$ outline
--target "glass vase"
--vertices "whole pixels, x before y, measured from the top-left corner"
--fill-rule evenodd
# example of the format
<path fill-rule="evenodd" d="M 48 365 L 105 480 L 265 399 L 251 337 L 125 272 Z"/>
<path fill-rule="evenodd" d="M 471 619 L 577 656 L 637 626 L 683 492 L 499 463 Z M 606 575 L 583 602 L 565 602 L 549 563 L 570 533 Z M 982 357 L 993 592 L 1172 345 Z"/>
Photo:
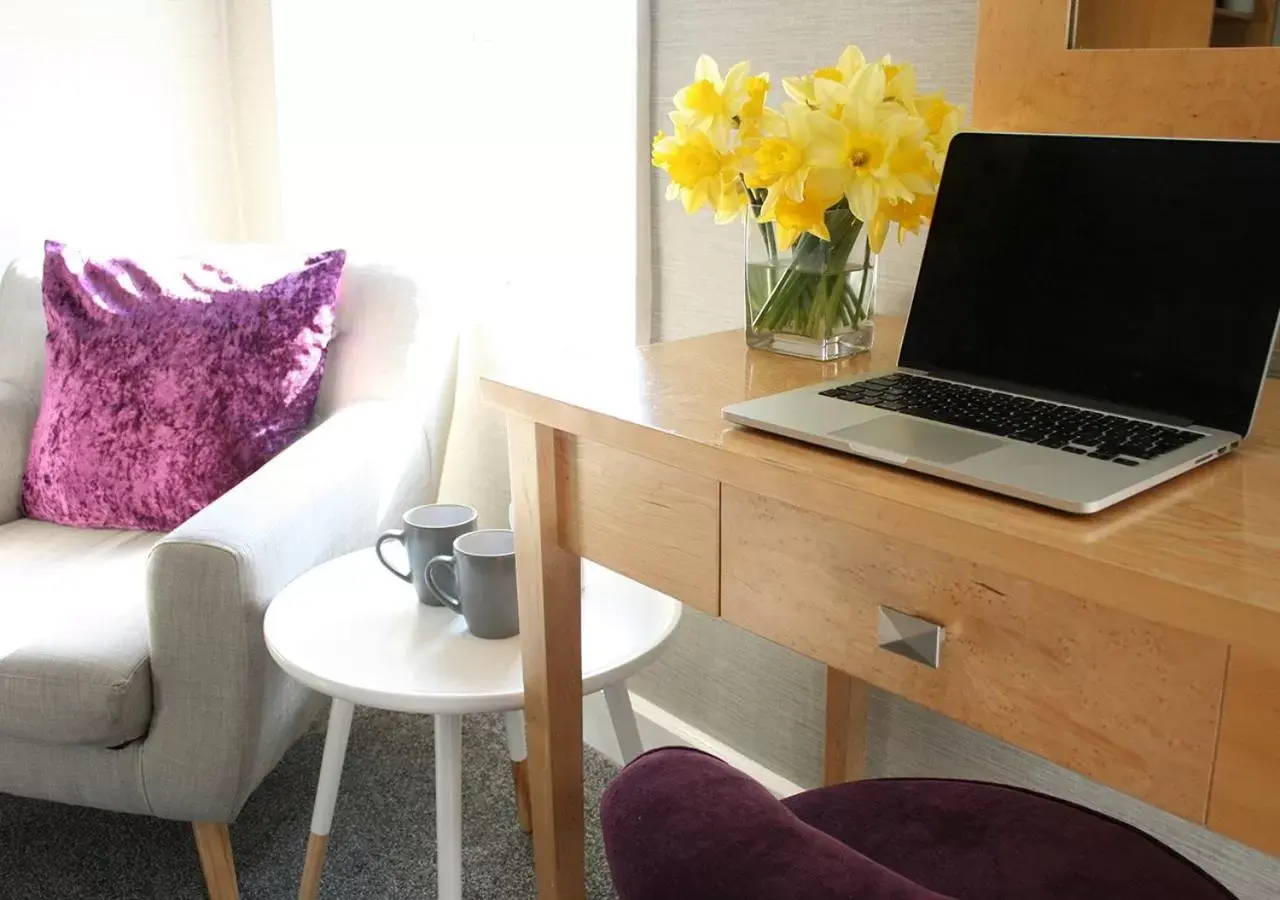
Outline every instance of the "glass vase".
<path fill-rule="evenodd" d="M 759 207 L 748 208 L 746 242 L 746 340 L 750 347 L 821 360 L 834 360 L 868 351 L 873 345 L 877 260 L 867 241 L 867 230 L 845 205 L 826 210 L 825 218 L 830 241 L 806 233 L 800 235 L 788 249 L 780 246 L 778 224 L 758 222 Z"/>

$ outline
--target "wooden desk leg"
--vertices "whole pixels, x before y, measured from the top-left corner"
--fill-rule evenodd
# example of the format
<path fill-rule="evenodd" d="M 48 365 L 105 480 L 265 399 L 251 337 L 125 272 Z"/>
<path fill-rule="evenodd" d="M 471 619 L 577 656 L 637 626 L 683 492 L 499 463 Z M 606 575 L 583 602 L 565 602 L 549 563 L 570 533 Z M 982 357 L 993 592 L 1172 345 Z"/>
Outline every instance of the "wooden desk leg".
<path fill-rule="evenodd" d="M 869 685 L 833 667 L 828 667 L 826 686 L 826 727 L 824 757 L 824 785 L 832 785 L 860 779 L 864 772 Z"/>
<path fill-rule="evenodd" d="M 583 807 L 580 558 L 560 547 L 558 538 L 557 479 L 553 429 L 513 416 L 508 416 L 508 435 L 515 521 L 518 591 L 523 659 L 526 720 L 535 863 L 540 900 L 582 900 L 585 893 Z"/>

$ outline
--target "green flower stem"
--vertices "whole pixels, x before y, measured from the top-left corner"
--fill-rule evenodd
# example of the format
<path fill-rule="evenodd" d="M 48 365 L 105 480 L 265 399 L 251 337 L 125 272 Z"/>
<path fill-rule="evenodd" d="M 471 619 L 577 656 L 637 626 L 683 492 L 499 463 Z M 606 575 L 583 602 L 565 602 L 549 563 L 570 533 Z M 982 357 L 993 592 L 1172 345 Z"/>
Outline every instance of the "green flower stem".
<path fill-rule="evenodd" d="M 865 248 L 861 287 L 857 296 L 853 296 L 847 270 L 849 257 L 864 225 L 843 205 L 827 211 L 826 221 L 831 240 L 825 241 L 810 234 L 804 234 L 796 241 L 791 262 L 753 318 L 752 327 L 758 331 L 795 333 L 822 339 L 830 337 L 840 324 L 855 327 L 866 318 L 863 302 L 869 276 L 870 248 Z M 752 297 L 761 296 L 764 279 L 755 278 L 748 286 Z M 771 223 L 759 223 L 763 233 L 773 231 Z M 776 265 L 776 251 L 770 253 L 771 262 Z M 772 245 L 766 236 L 766 250 Z"/>
<path fill-rule="evenodd" d="M 802 314 L 807 312 L 805 300 L 812 294 L 814 287 L 814 265 L 825 252 L 826 242 L 812 235 L 806 234 L 799 237 L 794 246 L 792 262 L 772 290 L 752 323 L 756 330 L 778 331 L 789 320 L 803 320 L 808 318 Z"/>
<path fill-rule="evenodd" d="M 849 290 L 849 298 L 852 302 L 854 308 L 849 312 L 850 318 L 848 323 L 851 327 L 855 327 L 867 318 L 867 314 L 864 305 L 871 266 L 871 249 L 870 240 L 865 241 L 860 287 L 855 295 Z"/>
<path fill-rule="evenodd" d="M 768 223 L 758 222 L 764 202 L 766 193 L 762 188 L 753 190 L 746 186 L 745 179 L 739 177 L 750 201 L 753 219 L 755 219 L 760 230 L 768 254 L 772 264 L 776 265 L 778 260 L 778 254 L 775 235 L 772 225 Z"/>

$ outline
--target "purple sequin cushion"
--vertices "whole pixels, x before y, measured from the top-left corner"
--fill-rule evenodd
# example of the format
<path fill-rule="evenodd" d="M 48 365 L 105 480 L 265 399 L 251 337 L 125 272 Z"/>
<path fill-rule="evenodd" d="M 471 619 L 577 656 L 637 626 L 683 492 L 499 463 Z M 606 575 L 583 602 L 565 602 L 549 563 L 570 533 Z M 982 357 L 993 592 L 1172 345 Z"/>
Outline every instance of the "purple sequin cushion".
<path fill-rule="evenodd" d="M 44 245 L 43 298 L 48 330 L 43 397 L 23 481 L 23 505 L 28 517 L 73 526 L 169 531 L 225 493 L 302 435 L 312 418 L 333 325 L 344 251 L 333 251 L 302 259 L 244 257 L 235 271 L 180 258 L 155 263 L 126 259 L 92 258 L 51 240 Z"/>

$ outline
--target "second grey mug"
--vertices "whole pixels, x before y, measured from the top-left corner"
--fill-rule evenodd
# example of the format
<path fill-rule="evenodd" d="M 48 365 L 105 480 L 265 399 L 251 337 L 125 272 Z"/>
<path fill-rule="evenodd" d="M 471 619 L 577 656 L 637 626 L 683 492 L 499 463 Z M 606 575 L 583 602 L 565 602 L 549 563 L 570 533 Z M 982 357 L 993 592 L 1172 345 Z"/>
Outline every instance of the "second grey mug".
<path fill-rule="evenodd" d="M 435 606 L 444 605 L 426 585 L 424 574 L 427 562 L 436 556 L 449 553 L 459 535 L 475 531 L 478 517 L 477 511 L 471 507 L 458 504 L 431 504 L 413 508 L 402 515 L 403 528 L 386 531 L 376 540 L 375 551 L 381 563 L 396 576 L 413 585 L 420 603 Z M 410 571 L 406 573 L 396 568 L 383 556 L 382 545 L 389 541 L 399 542 L 406 547 Z"/>
<path fill-rule="evenodd" d="M 428 561 L 425 572 L 428 588 L 440 601 L 465 617 L 469 631 L 478 638 L 499 639 L 511 637 L 519 633 L 516 581 L 514 536 L 511 530 L 491 529 L 475 531 L 455 539 L 452 556 L 440 555 Z M 450 580 L 458 586 L 456 593 L 448 589 Z"/>

